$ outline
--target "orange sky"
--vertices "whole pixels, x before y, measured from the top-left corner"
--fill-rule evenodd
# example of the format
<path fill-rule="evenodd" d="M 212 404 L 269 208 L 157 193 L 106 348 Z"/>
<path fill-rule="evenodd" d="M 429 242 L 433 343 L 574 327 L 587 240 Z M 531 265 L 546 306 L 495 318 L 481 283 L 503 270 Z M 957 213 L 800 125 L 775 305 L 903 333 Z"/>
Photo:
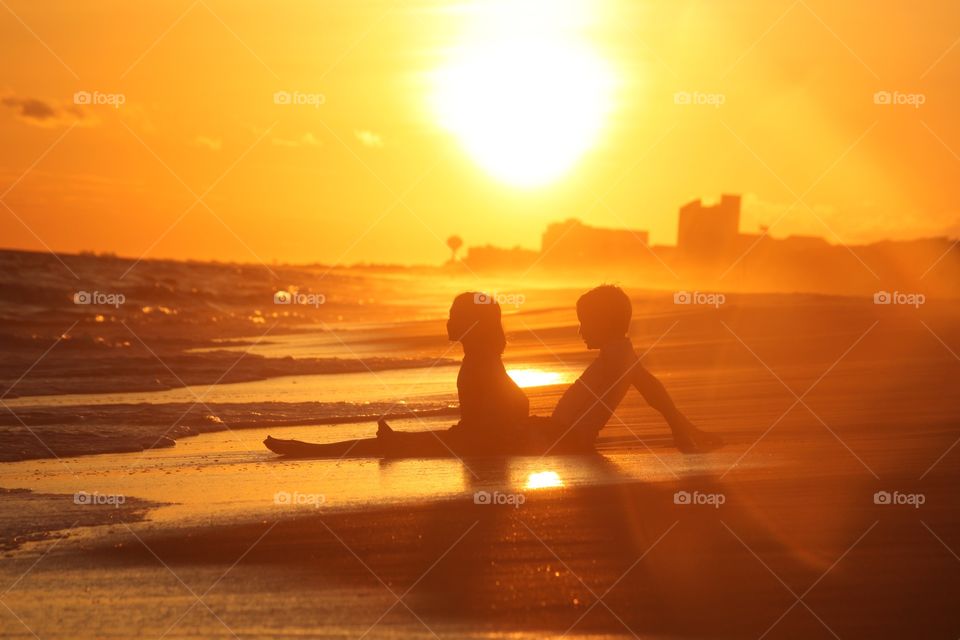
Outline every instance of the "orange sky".
<path fill-rule="evenodd" d="M 4 61 L 0 90 L 0 246 L 35 249 L 111 251 L 121 255 L 231 260 L 439 262 L 447 257 L 446 236 L 459 233 L 468 245 L 491 243 L 536 248 L 544 225 L 575 216 L 590 224 L 648 229 L 655 243 L 674 243 L 677 207 L 693 197 L 746 193 L 743 230 L 773 223 L 772 235 L 815 234 L 846 243 L 960 233 L 960 121 L 956 118 L 960 89 L 960 4 L 950 0 L 902 5 L 818 0 L 717 2 L 507 2 L 478 9 L 470 3 L 401 0 L 261 3 L 244 0 L 186 0 L 143 3 L 5 0 L 0 9 L 0 40 Z M 609 109 L 589 147 L 567 173 L 535 188 L 511 185 L 484 169 L 459 137 L 441 125 L 432 103 L 437 75 L 475 35 L 479 25 L 488 31 L 547 30 L 561 42 L 577 42 L 605 63 L 615 82 Z M 122 104 L 73 104 L 77 90 L 122 95 Z M 322 95 L 322 104 L 274 104 L 276 91 Z M 676 92 L 720 96 L 723 104 L 676 104 Z M 875 104 L 876 91 L 898 92 L 901 99 L 923 104 Z M 555 130 L 561 138 L 576 130 L 577 122 Z M 582 94 L 571 73 L 570 100 Z M 529 122 L 510 123 L 520 137 Z"/>

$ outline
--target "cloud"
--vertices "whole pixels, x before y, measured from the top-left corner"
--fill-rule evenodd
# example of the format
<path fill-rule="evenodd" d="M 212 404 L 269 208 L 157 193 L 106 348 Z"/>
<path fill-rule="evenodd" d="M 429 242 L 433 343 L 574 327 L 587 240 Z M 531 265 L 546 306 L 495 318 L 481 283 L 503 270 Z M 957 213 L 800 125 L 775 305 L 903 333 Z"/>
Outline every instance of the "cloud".
<path fill-rule="evenodd" d="M 79 121 L 85 118 L 85 113 L 81 108 L 75 105 L 69 105 L 59 106 L 37 98 L 29 98 L 10 95 L 0 98 L 0 104 L 14 110 L 20 119 L 35 126 L 48 127 L 65 126 Z"/>
<path fill-rule="evenodd" d="M 384 145 L 383 139 L 377 133 L 367 130 L 355 130 L 354 133 L 355 137 L 365 146 L 373 148 L 382 148 Z"/>
<path fill-rule="evenodd" d="M 57 113 L 51 106 L 41 100 L 33 99 L 5 99 L 5 105 L 19 108 L 21 117 L 43 120 L 56 117 Z"/>
<path fill-rule="evenodd" d="M 218 138 L 212 138 L 204 136 L 198 136 L 194 139 L 194 143 L 199 146 L 206 148 L 212 151 L 220 151 L 222 148 L 222 139 Z"/>
<path fill-rule="evenodd" d="M 296 147 L 317 146 L 322 143 L 311 132 L 307 132 L 295 139 L 288 139 L 276 137 L 272 138 L 272 143 L 277 146 L 286 147 Z"/>

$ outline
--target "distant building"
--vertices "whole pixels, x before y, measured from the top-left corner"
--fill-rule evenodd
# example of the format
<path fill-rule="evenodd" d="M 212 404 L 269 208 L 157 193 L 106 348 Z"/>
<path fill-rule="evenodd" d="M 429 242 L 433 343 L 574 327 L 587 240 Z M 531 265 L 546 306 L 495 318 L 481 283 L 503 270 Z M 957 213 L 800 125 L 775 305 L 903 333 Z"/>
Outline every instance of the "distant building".
<path fill-rule="evenodd" d="M 680 253 L 688 258 L 710 261 L 729 256 L 735 251 L 739 244 L 739 232 L 741 197 L 737 195 L 724 194 L 719 204 L 705 207 L 700 199 L 692 201 L 680 208 L 679 213 L 677 246 Z"/>
<path fill-rule="evenodd" d="M 855 245 L 832 244 L 821 236 L 793 235 L 781 239 L 771 236 L 769 227 L 760 227 L 759 232 L 739 233 L 741 196 L 726 194 L 717 205 L 706 206 L 698 199 L 679 208 L 677 246 L 650 245 L 646 231 L 594 228 L 574 219 L 549 225 L 542 236 L 541 250 L 507 249 L 491 246 L 471 247 L 463 261 L 447 265 L 448 269 L 495 272 L 513 275 L 559 276 L 562 281 L 630 281 L 646 287 L 714 289 L 720 291 L 797 291 L 863 295 L 875 293 L 879 278 L 889 290 L 933 292 L 952 299 L 958 296 L 956 283 L 960 281 L 960 244 L 945 237 Z"/>
<path fill-rule="evenodd" d="M 791 235 L 786 238 L 778 241 L 782 251 L 789 252 L 812 251 L 826 251 L 831 246 L 825 238 L 819 236 L 797 235 Z"/>
<path fill-rule="evenodd" d="M 538 252 L 517 247 L 507 249 L 489 245 L 468 248 L 467 254 L 462 261 L 469 268 L 476 271 L 522 271 L 528 269 L 536 262 L 539 255 Z"/>
<path fill-rule="evenodd" d="M 588 268 L 602 265 L 639 263 L 650 258 L 648 247 L 649 238 L 647 231 L 599 228 L 588 226 L 575 219 L 569 219 L 563 222 L 551 224 L 542 235 L 541 254 L 543 258 L 543 264 L 567 268 Z"/>

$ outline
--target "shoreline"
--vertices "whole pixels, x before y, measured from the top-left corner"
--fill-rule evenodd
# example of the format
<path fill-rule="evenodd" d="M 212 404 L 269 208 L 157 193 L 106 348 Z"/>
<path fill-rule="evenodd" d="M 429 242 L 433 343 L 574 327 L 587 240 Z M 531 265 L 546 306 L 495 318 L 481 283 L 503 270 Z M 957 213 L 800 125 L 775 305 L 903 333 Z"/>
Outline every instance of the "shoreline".
<path fill-rule="evenodd" d="M 166 433 L 147 432 L 138 435 L 120 434 L 123 429 L 129 430 L 128 425 L 116 425 L 117 436 L 113 439 L 103 433 L 115 425 L 101 425 L 96 433 L 66 431 L 59 427 L 57 431 L 47 433 L 43 425 L 25 426 L 27 433 L 18 434 L 7 431 L 0 434 L 0 464 L 38 460 L 45 460 L 107 454 L 135 453 L 158 449 L 175 447 L 180 440 L 205 434 L 226 431 L 334 425 L 345 425 L 369 423 L 374 424 L 384 415 L 377 413 L 353 416 L 306 417 L 272 421 L 266 424 L 262 422 L 237 422 L 226 425 L 218 416 L 194 422 L 188 425 L 176 425 Z M 394 420 L 450 416 L 459 416 L 459 408 L 450 407 L 390 413 L 385 416 Z M 145 407 L 148 403 L 137 405 L 106 405 L 122 407 Z M 37 441 L 40 436 L 36 432 L 40 432 L 43 437 L 42 443 Z M 88 429 L 90 425 L 77 425 Z"/>

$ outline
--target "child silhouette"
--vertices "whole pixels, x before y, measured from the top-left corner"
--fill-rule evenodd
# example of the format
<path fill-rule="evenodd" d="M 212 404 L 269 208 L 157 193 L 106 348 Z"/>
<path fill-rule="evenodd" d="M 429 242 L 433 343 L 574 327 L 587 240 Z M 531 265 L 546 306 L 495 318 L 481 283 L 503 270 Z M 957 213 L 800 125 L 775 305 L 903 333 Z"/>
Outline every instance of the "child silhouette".
<path fill-rule="evenodd" d="M 579 297 L 576 307 L 580 335 L 588 349 L 598 350 L 598 357 L 562 395 L 551 417 L 528 417 L 529 402 L 521 389 L 508 376 L 501 359 L 506 344 L 499 306 L 483 293 L 467 292 L 454 299 L 447 325 L 448 337 L 463 344 L 464 356 L 457 382 L 462 419 L 450 429 L 424 432 L 397 432 L 382 418 L 375 438 L 314 445 L 306 443 L 268 438 L 263 442 L 273 451 L 290 455 L 415 457 L 444 455 L 511 454 L 544 455 L 551 452 L 587 452 L 593 450 L 600 430 L 605 426 L 631 386 L 638 390 L 650 406 L 662 414 L 671 430 L 676 447 L 685 453 L 704 452 L 722 445 L 721 438 L 698 429 L 677 407 L 661 382 L 643 367 L 628 336 L 632 315 L 632 304 L 622 288 L 604 284 Z"/>
<path fill-rule="evenodd" d="M 451 306 L 447 323 L 448 339 L 462 343 L 464 354 L 457 380 L 460 414 L 460 421 L 448 430 L 421 432 L 396 432 L 381 418 L 376 438 L 317 444 L 268 437 L 263 443 L 273 451 L 287 455 L 320 457 L 359 456 L 449 456 L 455 450 L 483 451 L 488 452 L 506 451 L 509 443 L 517 441 L 517 431 L 528 417 L 529 403 L 525 394 L 507 374 L 501 358 L 506 342 L 501 319 L 501 308 L 490 296 L 476 291 L 457 295 Z"/>
<path fill-rule="evenodd" d="M 720 437 L 702 431 L 692 424 L 675 405 L 662 383 L 643 367 L 628 336 L 632 315 L 632 306 L 629 298 L 621 288 L 604 284 L 589 291 L 578 299 L 576 307 L 579 324 L 579 333 L 587 348 L 599 351 L 598 357 L 562 395 L 548 422 L 537 421 L 534 431 L 537 441 L 566 450 L 592 448 L 599 432 L 607 423 L 631 386 L 638 390 L 650 406 L 663 415 L 672 432 L 675 444 L 682 451 L 688 453 L 708 450 L 721 445 Z"/>

